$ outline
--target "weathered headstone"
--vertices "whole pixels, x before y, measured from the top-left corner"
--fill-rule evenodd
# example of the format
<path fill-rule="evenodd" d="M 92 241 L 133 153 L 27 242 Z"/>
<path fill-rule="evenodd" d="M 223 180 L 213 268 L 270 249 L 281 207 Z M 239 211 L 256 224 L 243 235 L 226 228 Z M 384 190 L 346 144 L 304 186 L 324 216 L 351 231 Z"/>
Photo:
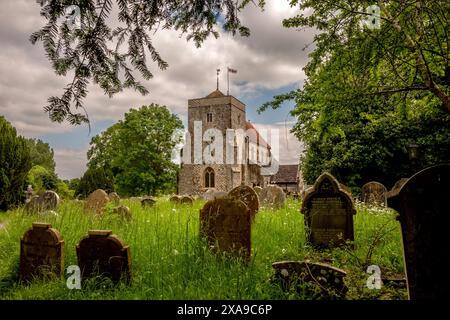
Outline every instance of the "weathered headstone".
<path fill-rule="evenodd" d="M 131 280 L 131 257 L 129 247 L 124 244 L 124 242 L 115 235 L 112 235 L 112 231 L 108 230 L 90 230 L 86 236 L 82 238 L 76 248 L 78 262 L 81 272 L 82 280 L 98 274 L 111 278 L 113 282 L 118 282 L 121 278 L 128 282 Z"/>
<path fill-rule="evenodd" d="M 84 206 L 84 212 L 87 213 L 94 213 L 98 215 L 102 214 L 109 200 L 108 194 L 103 190 L 101 189 L 97 189 L 97 190 L 91 193 L 86 200 Z"/>
<path fill-rule="evenodd" d="M 34 194 L 34 189 L 33 191 L 32 185 L 28 185 L 27 187 L 27 191 L 25 192 L 26 196 L 25 204 L 26 203 L 28 203 L 31 199 Z"/>
<path fill-rule="evenodd" d="M 232 197 L 238 199 L 244 202 L 250 211 L 251 216 L 252 220 L 254 219 L 259 209 L 259 200 L 258 196 L 254 190 L 250 187 L 248 186 L 242 185 L 237 187 L 236 187 L 229 192 L 227 196 Z"/>
<path fill-rule="evenodd" d="M 108 195 L 111 202 L 112 201 L 115 205 L 119 205 L 120 203 L 121 198 L 120 197 L 116 192 L 112 192 Z"/>
<path fill-rule="evenodd" d="M 404 257 L 409 296 L 411 300 L 441 299 L 447 296 L 450 280 L 445 274 L 445 269 L 450 261 L 450 254 L 446 246 L 448 242 L 448 235 L 450 207 L 450 164 L 444 164 L 428 168 L 417 173 L 410 178 L 400 187 L 389 193 L 388 206 L 399 212 L 398 219 L 401 225 L 403 242 Z"/>
<path fill-rule="evenodd" d="M 248 259 L 251 253 L 251 219 L 249 210 L 245 204 L 240 200 L 228 198 L 209 200 L 200 211 L 200 235 L 206 238 L 209 246 L 215 252 L 225 252 L 242 256 Z"/>
<path fill-rule="evenodd" d="M 32 228 L 25 232 L 20 243 L 20 276 L 22 280 L 29 281 L 36 277 L 43 277 L 50 274 L 54 274 L 58 276 L 62 275 L 64 267 L 63 257 L 64 245 L 64 241 L 58 230 L 51 228 L 51 224 L 41 223 L 33 223 Z"/>
<path fill-rule="evenodd" d="M 259 198 L 261 206 L 270 208 L 277 209 L 284 207 L 286 198 L 286 196 L 283 190 L 283 189 L 278 186 L 274 185 L 268 185 L 262 190 L 259 196 Z"/>
<path fill-rule="evenodd" d="M 382 184 L 378 182 L 374 181 L 364 184 L 361 190 L 361 200 L 365 203 L 371 205 L 381 206 L 385 206 L 387 205 L 386 196 L 387 191 L 386 187 Z"/>
<path fill-rule="evenodd" d="M 180 197 L 179 201 L 181 204 L 192 205 L 193 203 L 193 199 L 189 196 L 184 196 Z"/>
<path fill-rule="evenodd" d="M 324 246 L 331 246 L 344 244 L 347 240 L 354 241 L 353 216 L 356 212 L 351 194 L 344 190 L 336 179 L 330 173 L 323 173 L 316 181 L 313 187 L 308 189 L 305 193 L 304 199 L 301 210 L 304 215 L 306 224 L 308 231 L 308 241 L 315 245 Z"/>
<path fill-rule="evenodd" d="M 312 263 L 308 261 L 282 261 L 271 264 L 275 271 L 275 279 L 281 282 L 282 288 L 288 292 L 294 286 L 300 285 L 305 282 L 309 283 L 320 289 L 321 295 L 330 298 L 344 298 L 348 289 L 344 281 L 346 274 L 344 270 L 322 263 Z"/>
<path fill-rule="evenodd" d="M 30 200 L 26 203 L 25 208 L 26 211 L 30 213 L 36 213 L 49 210 L 55 210 L 58 206 L 60 202 L 60 199 L 57 193 L 53 191 L 47 191 L 42 194 L 43 195 L 37 196 L 32 196 Z"/>
<path fill-rule="evenodd" d="M 256 186 L 252 188 L 254 189 L 254 190 L 259 197 L 261 191 L 262 191 L 263 188 L 259 186 Z"/>
<path fill-rule="evenodd" d="M 181 200 L 181 197 L 177 195 L 174 195 L 169 198 L 169 202 L 176 204 L 179 204 Z"/>
<path fill-rule="evenodd" d="M 156 200 L 151 197 L 147 197 L 140 200 L 141 202 L 141 206 L 144 207 L 151 207 L 155 205 L 156 201 Z"/>
<path fill-rule="evenodd" d="M 119 215 L 122 219 L 130 221 L 132 218 L 132 214 L 130 208 L 126 206 L 122 205 L 113 209 L 113 213 Z"/>

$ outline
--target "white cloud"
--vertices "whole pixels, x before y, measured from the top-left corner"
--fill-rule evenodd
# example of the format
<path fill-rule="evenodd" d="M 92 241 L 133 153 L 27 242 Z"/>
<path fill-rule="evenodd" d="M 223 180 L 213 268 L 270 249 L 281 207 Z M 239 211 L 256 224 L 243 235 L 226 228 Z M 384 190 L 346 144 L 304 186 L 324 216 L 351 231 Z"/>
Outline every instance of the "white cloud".
<path fill-rule="evenodd" d="M 56 169 L 60 178 L 67 179 L 76 178 L 81 176 L 85 172 L 86 168 L 86 160 L 87 147 L 82 149 L 78 149 L 60 148 L 54 149 L 54 156 L 56 164 Z"/>
<path fill-rule="evenodd" d="M 245 9 L 241 21 L 251 29 L 251 37 L 245 38 L 221 33 L 219 39 L 209 39 L 200 48 L 180 37 L 178 32 L 167 30 L 160 31 L 153 36 L 154 45 L 161 55 L 169 64 L 169 68 L 163 72 L 149 60 L 149 64 L 155 77 L 149 81 L 144 83 L 151 93 L 144 97 L 133 91 L 125 91 L 110 99 L 96 86 L 90 85 L 85 105 L 90 117 L 94 121 L 107 120 L 118 121 L 128 109 L 153 102 L 166 105 L 185 120 L 187 112 L 187 99 L 204 96 L 216 88 L 216 68 L 222 68 L 220 79 L 222 91 L 226 92 L 226 67 L 230 66 L 238 70 L 238 74 L 232 76 L 231 89 L 234 96 L 256 97 L 266 90 L 278 88 L 295 83 L 301 83 L 305 76 L 302 69 L 307 60 L 307 52 L 302 51 L 303 46 L 312 41 L 312 35 L 284 28 L 281 24 L 282 19 L 294 15 L 298 9 L 289 8 L 286 0 L 270 0 L 264 13 L 252 6 Z M 49 96 L 61 94 L 63 88 L 70 81 L 69 77 L 58 77 L 53 72 L 41 45 L 32 46 L 28 39 L 31 33 L 39 29 L 45 22 L 39 15 L 40 5 L 30 0 L 1 0 L 0 5 L 0 40 L 2 44 L 0 55 L 0 113 L 18 128 L 19 133 L 29 137 L 70 132 L 74 129 L 69 125 L 51 123 L 43 109 Z M 70 149 L 71 142 L 67 141 L 67 149 L 55 149 L 58 174 L 64 177 L 78 175 L 84 171 L 86 159 L 84 150 Z M 236 81 L 242 81 L 243 85 L 236 85 Z M 291 149 L 291 142 L 286 145 Z M 293 157 L 286 155 L 286 160 Z"/>

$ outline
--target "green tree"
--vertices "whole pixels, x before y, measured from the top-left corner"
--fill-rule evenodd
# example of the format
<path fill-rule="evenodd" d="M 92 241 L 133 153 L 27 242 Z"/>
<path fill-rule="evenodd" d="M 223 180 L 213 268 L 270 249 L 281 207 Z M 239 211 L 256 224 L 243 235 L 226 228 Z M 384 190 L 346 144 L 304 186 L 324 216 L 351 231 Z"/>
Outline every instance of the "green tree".
<path fill-rule="evenodd" d="M 41 139 L 27 139 L 27 145 L 30 150 L 30 154 L 32 162 L 32 166 L 37 166 L 35 165 L 41 166 L 45 168 L 51 172 L 55 172 L 55 168 L 54 153 L 53 149 L 50 147 L 48 143 L 44 143 Z"/>
<path fill-rule="evenodd" d="M 382 14 L 381 29 L 370 29 L 362 27 L 361 22 L 367 15 L 364 9 L 372 3 L 365 1 L 303 1 L 293 0 L 291 5 L 300 5 L 307 13 L 283 21 L 285 27 L 316 28 L 315 48 L 310 55 L 311 59 L 305 68 L 307 79 L 302 89 L 277 96 L 261 107 L 260 112 L 268 107 L 277 108 L 287 100 L 294 100 L 296 104 L 293 114 L 298 120 L 293 130 L 297 137 L 305 143 L 306 151 L 302 159 L 303 169 L 307 182 L 311 184 L 324 169 L 330 171 L 346 184 L 356 187 L 370 180 L 378 180 L 390 187 L 398 178 L 409 176 L 421 167 L 450 160 L 450 110 L 448 102 L 450 79 L 448 41 L 449 20 L 447 16 L 450 6 L 449 1 L 379 1 Z M 412 165 L 408 156 L 408 146 L 411 142 L 418 143 L 424 156 L 419 163 Z"/>
<path fill-rule="evenodd" d="M 176 0 L 154 1 L 119 0 L 86 0 L 70 2 L 79 6 L 83 22 L 82 28 L 71 30 L 64 20 L 66 1 L 47 1 L 40 14 L 48 21 L 43 28 L 31 35 L 30 39 L 33 44 L 41 40 L 53 68 L 58 75 L 74 74 L 61 97 L 52 96 L 48 100 L 48 104 L 45 108 L 52 121 L 62 122 L 67 119 L 72 125 L 88 121 L 87 114 L 78 111 L 83 107 L 83 100 L 87 94 L 87 85 L 91 81 L 99 85 L 109 97 L 128 87 L 147 95 L 147 90 L 135 77 L 133 69 L 137 70 L 144 79 L 148 80 L 153 77 L 146 60 L 148 55 L 162 69 L 166 69 L 168 65 L 153 46 L 153 41 L 156 31 L 163 29 L 174 29 L 185 35 L 188 40 L 193 40 L 197 47 L 210 36 L 219 37 L 218 26 L 233 34 L 237 32 L 243 36 L 249 36 L 249 29 L 241 24 L 238 14 L 240 10 L 253 0 Z M 107 22 L 115 2 L 117 5 L 119 26 L 113 28 Z M 263 7 L 265 0 L 258 0 L 259 6 Z"/>
<path fill-rule="evenodd" d="M 114 176 L 115 185 L 120 194 L 129 195 L 151 195 L 161 192 L 174 191 L 178 166 L 172 160 L 172 153 L 177 145 L 182 139 L 182 121 L 175 115 L 171 114 L 167 107 L 153 104 L 149 106 L 142 106 L 139 110 L 131 109 L 125 114 L 125 118 L 109 128 L 104 132 L 92 139 L 90 151 L 88 151 L 89 167 L 101 167 L 110 168 Z"/>
<path fill-rule="evenodd" d="M 0 116 L 0 210 L 7 210 L 12 207 L 20 204 L 24 198 L 25 185 L 27 173 L 31 167 L 31 163 L 29 150 L 23 137 L 17 135 L 16 130 L 4 117 Z"/>
<path fill-rule="evenodd" d="M 85 172 L 83 176 L 80 180 L 78 184 L 77 188 L 75 192 L 76 196 L 87 197 L 89 194 L 98 189 L 102 189 L 109 193 L 114 191 L 114 179 L 110 171 L 101 167 L 97 168 L 91 167 Z"/>
<path fill-rule="evenodd" d="M 33 189 L 38 192 L 48 190 L 55 190 L 56 192 L 58 182 L 58 178 L 56 174 L 48 169 L 44 167 L 39 165 L 35 165 L 29 170 L 27 177 L 27 184 L 32 185 Z"/>

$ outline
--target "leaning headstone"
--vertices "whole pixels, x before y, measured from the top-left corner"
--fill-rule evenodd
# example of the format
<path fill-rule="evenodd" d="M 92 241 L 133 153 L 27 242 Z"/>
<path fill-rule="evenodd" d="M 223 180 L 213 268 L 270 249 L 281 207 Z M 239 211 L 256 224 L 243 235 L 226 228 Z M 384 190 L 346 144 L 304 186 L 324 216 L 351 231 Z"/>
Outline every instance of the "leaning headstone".
<path fill-rule="evenodd" d="M 141 202 L 141 206 L 144 207 L 151 207 L 155 205 L 156 201 L 156 200 L 151 197 L 147 197 L 140 200 Z"/>
<path fill-rule="evenodd" d="M 261 206 L 269 208 L 277 209 L 282 208 L 285 204 L 286 196 L 283 190 L 283 189 L 278 186 L 274 185 L 267 185 L 261 192 L 259 198 L 261 205 Z"/>
<path fill-rule="evenodd" d="M 182 196 L 181 198 L 180 196 L 179 202 L 182 204 L 192 205 L 193 203 L 193 199 L 189 196 Z"/>
<path fill-rule="evenodd" d="M 308 241 L 315 245 L 324 246 L 331 246 L 345 244 L 346 240 L 354 241 L 353 216 L 356 212 L 351 194 L 344 190 L 336 179 L 330 173 L 323 173 L 316 181 L 313 187 L 306 191 L 302 205 L 301 211 L 304 215 L 308 233 Z"/>
<path fill-rule="evenodd" d="M 84 212 L 87 213 L 94 213 L 98 215 L 102 214 L 109 200 L 108 194 L 103 190 L 101 189 L 97 189 L 97 190 L 91 193 L 86 200 L 84 206 Z"/>
<path fill-rule="evenodd" d="M 442 273 L 450 260 L 450 254 L 446 246 L 448 242 L 448 216 L 450 212 L 450 188 L 450 164 L 445 164 L 428 168 L 417 173 L 410 178 L 399 188 L 390 193 L 388 200 L 388 206 L 399 212 L 398 220 L 400 221 L 402 232 L 404 257 L 409 296 L 411 300 L 438 299 L 446 298 L 450 284 L 450 279 Z"/>
<path fill-rule="evenodd" d="M 129 208 L 129 207 L 121 205 L 113 209 L 113 213 L 119 215 L 122 219 L 130 221 L 132 218 L 132 214 L 130 209 Z"/>
<path fill-rule="evenodd" d="M 271 264 L 275 271 L 275 280 L 281 282 L 281 285 L 284 290 L 289 291 L 294 287 L 305 283 L 313 284 L 313 287 L 318 287 L 321 294 L 321 298 L 344 298 L 348 289 L 344 281 L 346 274 L 344 270 L 322 263 L 312 263 L 308 261 L 282 261 Z"/>
<path fill-rule="evenodd" d="M 112 201 L 115 205 L 119 205 L 120 203 L 121 198 L 120 197 L 116 192 L 112 192 L 108 195 L 111 202 Z"/>
<path fill-rule="evenodd" d="M 364 184 L 361 190 L 361 200 L 365 203 L 370 205 L 381 206 L 386 206 L 387 204 L 386 195 L 387 191 L 386 187 L 382 184 L 378 182 L 374 181 Z"/>
<path fill-rule="evenodd" d="M 58 230 L 51 228 L 51 224 L 41 223 L 33 223 L 32 228 L 25 232 L 20 243 L 20 276 L 22 280 L 29 281 L 36 277 L 44 277 L 47 275 L 54 274 L 60 277 L 63 273 L 64 265 L 63 259 L 64 241 Z"/>
<path fill-rule="evenodd" d="M 90 230 L 87 236 L 83 237 L 76 247 L 76 251 L 78 260 L 78 266 L 80 267 L 82 279 L 89 278 L 96 275 L 100 275 L 111 278 L 112 282 L 118 282 L 121 278 L 128 282 L 131 280 L 131 257 L 129 247 L 124 244 L 124 242 L 115 235 L 112 235 L 112 231 L 108 230 Z"/>
<path fill-rule="evenodd" d="M 251 219 L 249 210 L 245 204 L 240 200 L 228 198 L 209 200 L 200 211 L 200 235 L 208 240 L 208 246 L 215 252 L 225 252 L 242 256 L 246 259 L 250 258 L 251 250 Z"/>
<path fill-rule="evenodd" d="M 25 204 L 25 210 L 30 213 L 38 213 L 43 211 L 54 210 L 57 208 L 60 202 L 60 199 L 57 193 L 53 191 L 45 191 L 42 195 L 38 196 L 32 196 L 30 200 Z"/>
<path fill-rule="evenodd" d="M 243 185 L 236 187 L 229 192 L 227 196 L 232 197 L 238 199 L 244 202 L 247 206 L 250 211 L 251 216 L 252 220 L 254 219 L 259 209 L 259 200 L 258 196 L 254 190 L 250 187 L 248 186 Z"/>

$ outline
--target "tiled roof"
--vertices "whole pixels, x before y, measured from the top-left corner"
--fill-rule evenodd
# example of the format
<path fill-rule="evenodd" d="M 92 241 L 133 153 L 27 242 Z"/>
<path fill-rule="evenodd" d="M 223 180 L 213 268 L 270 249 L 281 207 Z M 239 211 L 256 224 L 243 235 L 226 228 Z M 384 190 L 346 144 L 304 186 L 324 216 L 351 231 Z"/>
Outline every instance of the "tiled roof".
<path fill-rule="evenodd" d="M 246 121 L 245 126 L 245 130 L 253 129 L 256 133 L 256 137 L 255 135 L 248 135 L 250 141 L 260 145 L 261 146 L 266 147 L 270 149 L 270 146 L 259 133 L 256 129 L 250 122 Z"/>
<path fill-rule="evenodd" d="M 277 173 L 271 177 L 271 183 L 297 183 L 298 181 L 298 165 L 280 165 Z"/>

